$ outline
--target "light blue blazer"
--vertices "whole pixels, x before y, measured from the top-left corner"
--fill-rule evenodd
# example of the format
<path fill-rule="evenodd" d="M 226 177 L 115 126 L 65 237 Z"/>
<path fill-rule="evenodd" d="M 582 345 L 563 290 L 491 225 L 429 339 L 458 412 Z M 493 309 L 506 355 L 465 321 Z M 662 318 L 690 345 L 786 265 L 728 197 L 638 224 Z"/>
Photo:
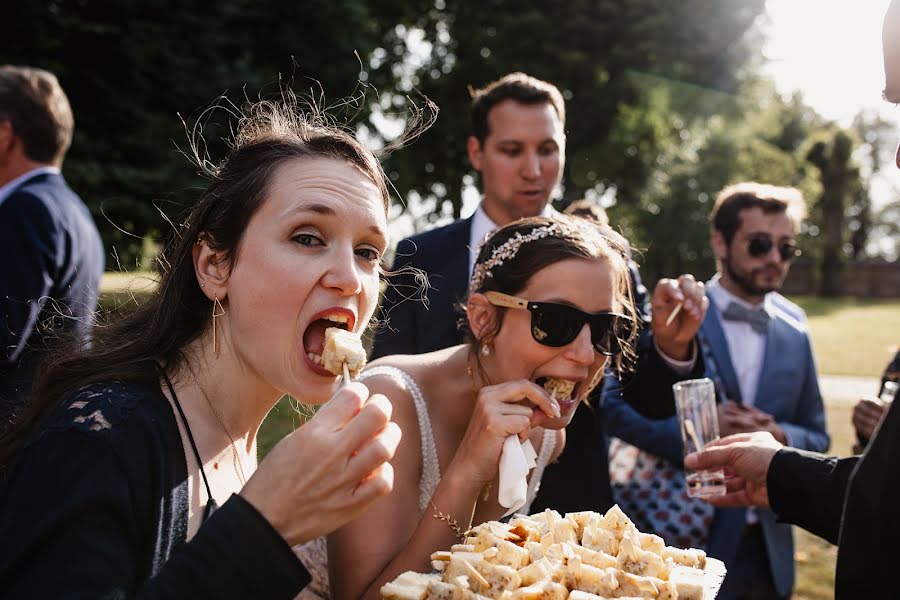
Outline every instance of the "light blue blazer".
<path fill-rule="evenodd" d="M 817 374 L 805 314 L 802 309 L 779 294 L 773 293 L 772 298 L 775 311 L 767 332 L 764 360 L 754 406 L 772 415 L 785 432 L 790 446 L 822 453 L 828 449 L 830 441 L 826 428 L 824 407 L 818 384 Z M 624 402 L 618 382 L 608 381 L 604 392 L 603 419 L 606 432 L 646 451 L 680 464 L 683 459 L 679 425 L 676 417 L 660 421 L 648 420 Z M 741 400 L 740 389 L 721 324 L 721 317 L 712 301 L 698 334 L 707 375 L 715 381 L 718 394 L 734 400 Z M 774 515 L 770 511 L 758 510 L 759 519 L 764 535 L 775 587 L 780 595 L 787 595 L 794 586 L 793 540 L 790 525 L 776 523 Z M 734 560 L 746 521 L 746 509 L 717 509 L 710 532 L 708 553 L 728 564 Z"/>

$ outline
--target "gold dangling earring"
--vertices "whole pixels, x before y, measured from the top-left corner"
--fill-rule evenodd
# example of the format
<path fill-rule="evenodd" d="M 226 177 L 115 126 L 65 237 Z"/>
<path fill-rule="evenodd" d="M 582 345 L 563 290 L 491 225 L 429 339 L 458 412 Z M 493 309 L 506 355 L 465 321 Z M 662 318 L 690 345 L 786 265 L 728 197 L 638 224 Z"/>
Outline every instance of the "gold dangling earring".
<path fill-rule="evenodd" d="M 225 314 L 225 310 L 217 296 L 215 296 L 212 308 L 213 343 L 214 354 L 218 357 L 219 353 L 217 342 L 217 326 L 216 322 L 217 318 Z"/>

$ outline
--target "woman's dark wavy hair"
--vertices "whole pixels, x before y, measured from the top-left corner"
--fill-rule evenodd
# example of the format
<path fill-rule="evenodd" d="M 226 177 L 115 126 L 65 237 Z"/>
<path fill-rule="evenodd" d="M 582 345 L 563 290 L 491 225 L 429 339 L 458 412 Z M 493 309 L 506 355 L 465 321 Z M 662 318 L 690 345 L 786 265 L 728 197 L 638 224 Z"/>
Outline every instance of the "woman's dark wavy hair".
<path fill-rule="evenodd" d="M 618 332 L 621 351 L 613 359 L 613 364 L 617 371 L 621 372 L 631 367 L 636 357 L 635 343 L 639 330 L 640 319 L 634 303 L 625 251 L 615 239 L 602 234 L 600 229 L 582 219 L 559 215 L 551 219 L 546 217 L 534 217 L 516 221 L 498 230 L 490 236 L 480 249 L 476 264 L 483 264 L 489 260 L 497 248 L 518 234 L 525 236 L 537 228 L 549 226 L 555 223 L 562 225 L 563 233 L 551 235 L 521 244 L 514 256 L 493 267 L 477 288 L 468 290 L 470 294 L 497 291 L 515 296 L 527 286 L 532 276 L 540 270 L 560 261 L 574 258 L 603 260 L 610 268 L 613 285 L 613 311 L 623 313 L 631 319 L 630 324 Z M 506 308 L 496 307 L 500 317 L 495 323 L 495 327 L 480 339 L 476 340 L 466 324 L 466 334 L 470 343 L 479 344 L 489 343 L 499 330 Z M 475 352 L 476 361 L 480 355 L 479 351 Z"/>
<path fill-rule="evenodd" d="M 242 109 L 228 153 L 217 166 L 200 157 L 195 137 L 190 144 L 197 163 L 211 181 L 172 232 L 158 260 L 162 272 L 157 290 L 135 310 L 106 324 L 93 327 L 90 345 L 73 341 L 63 344 L 43 362 L 25 408 L 0 438 L 0 466 L 6 467 L 29 432 L 39 425 L 64 397 L 92 383 L 118 381 L 153 384 L 159 380 L 152 361 L 157 361 L 167 373 L 186 364 L 185 347 L 204 333 L 211 320 L 211 305 L 198 284 L 192 258 L 192 248 L 201 235 L 213 250 L 221 253 L 232 268 L 248 223 L 264 201 L 276 171 L 288 161 L 312 158 L 336 159 L 357 167 L 376 184 L 387 214 L 390 199 L 385 176 L 378 159 L 351 135 L 329 123 L 325 114 L 301 109 L 292 95 L 276 102 L 260 101 Z"/>

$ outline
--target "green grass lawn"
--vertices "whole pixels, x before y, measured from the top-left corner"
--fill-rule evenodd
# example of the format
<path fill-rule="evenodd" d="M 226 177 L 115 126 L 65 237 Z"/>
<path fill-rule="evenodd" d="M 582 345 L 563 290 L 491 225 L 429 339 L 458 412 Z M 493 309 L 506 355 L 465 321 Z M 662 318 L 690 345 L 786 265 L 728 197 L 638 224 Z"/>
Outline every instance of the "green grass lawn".
<path fill-rule="evenodd" d="M 804 308 L 808 314 L 811 333 L 819 372 L 832 375 L 880 376 L 900 343 L 900 299 L 878 300 L 862 300 L 849 298 L 831 299 L 812 297 L 797 297 L 792 299 Z"/>
<path fill-rule="evenodd" d="M 156 289 L 158 278 L 156 274 L 148 272 L 106 272 L 101 280 L 99 305 L 102 311 L 110 311 L 137 306 L 144 297 Z"/>

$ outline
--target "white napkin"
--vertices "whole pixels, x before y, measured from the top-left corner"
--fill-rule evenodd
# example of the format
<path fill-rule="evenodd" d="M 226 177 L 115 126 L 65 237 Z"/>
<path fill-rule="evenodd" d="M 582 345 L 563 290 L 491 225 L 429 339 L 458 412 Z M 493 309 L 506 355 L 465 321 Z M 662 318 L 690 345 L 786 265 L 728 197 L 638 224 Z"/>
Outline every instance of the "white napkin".
<path fill-rule="evenodd" d="M 535 466 L 537 455 L 529 439 L 520 443 L 517 435 L 509 435 L 504 442 L 499 463 L 499 481 L 498 502 L 509 510 L 504 516 L 511 514 L 520 508 L 525 504 L 527 493 L 527 477 L 529 470 Z"/>

